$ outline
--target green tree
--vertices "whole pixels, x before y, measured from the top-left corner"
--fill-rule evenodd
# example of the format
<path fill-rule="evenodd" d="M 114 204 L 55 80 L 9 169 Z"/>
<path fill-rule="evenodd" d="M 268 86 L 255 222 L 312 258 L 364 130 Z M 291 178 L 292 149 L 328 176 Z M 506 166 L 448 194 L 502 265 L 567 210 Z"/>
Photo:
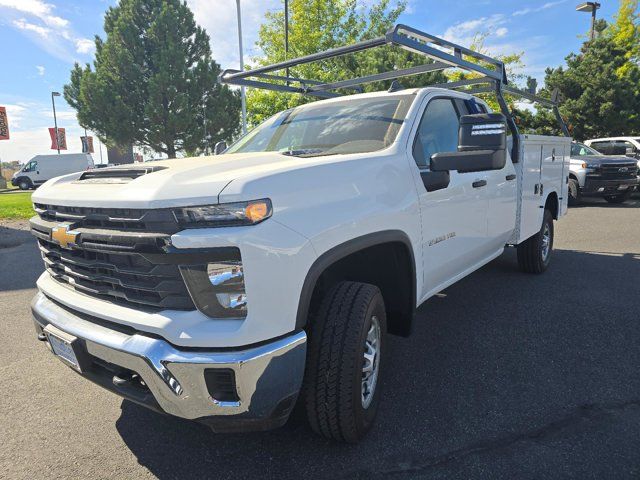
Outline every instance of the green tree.
<path fill-rule="evenodd" d="M 596 24 L 596 40 L 584 42 L 579 53 L 572 53 L 566 57 L 566 67 L 550 68 L 546 69 L 545 86 L 541 95 L 547 95 L 557 87 L 563 100 L 560 110 L 574 137 L 581 140 L 601 136 L 636 135 L 640 133 L 640 17 L 638 13 L 639 0 L 620 0 L 620 6 L 612 25 L 601 19 Z M 550 134 L 562 134 L 550 109 L 539 108 L 535 115 L 517 112 L 523 131 Z"/>
<path fill-rule="evenodd" d="M 560 108 L 561 113 L 568 123 L 574 137 L 578 139 L 586 139 L 595 137 L 621 135 L 634 135 L 640 132 L 640 67 L 629 55 L 628 45 L 621 43 L 615 34 L 616 30 L 602 20 L 596 25 L 599 33 L 594 41 L 585 42 L 578 53 L 573 53 L 566 57 L 566 67 L 550 68 L 546 69 L 545 86 L 547 93 L 557 88 L 564 100 Z M 551 114 L 547 109 L 539 109 L 532 123 L 526 126 L 530 129 L 536 129 L 540 131 L 559 133 Z"/>
<path fill-rule="evenodd" d="M 355 0 L 291 0 L 289 4 L 290 13 L 289 26 L 289 58 L 294 58 L 384 35 L 394 24 L 407 5 L 402 1 L 391 7 L 391 0 L 380 0 L 363 5 Z M 321 62 L 297 66 L 290 70 L 290 76 L 327 82 L 357 77 L 398 68 L 407 68 L 425 63 L 425 58 L 400 49 L 383 47 L 370 51 L 361 52 Z M 255 66 L 269 65 L 286 59 L 284 40 L 284 12 L 279 10 L 266 13 L 265 22 L 261 25 L 257 44 L 263 55 L 252 60 Z M 313 97 L 288 94 L 258 89 L 248 89 L 247 101 L 251 124 L 256 124 L 278 112 L 313 100 Z M 409 87 L 447 81 L 445 76 L 439 72 L 401 79 L 402 86 Z M 363 86 L 366 91 L 388 88 L 389 82 L 380 82 Z"/>
<path fill-rule="evenodd" d="M 615 22 L 609 27 L 609 33 L 615 43 L 625 51 L 625 57 L 628 61 L 617 72 L 619 76 L 625 75 L 631 67 L 630 66 L 633 62 L 637 65 L 640 60 L 640 25 L 639 0 L 620 0 L 620 6 L 615 18 Z"/>
<path fill-rule="evenodd" d="M 80 124 L 95 131 L 100 138 L 117 145 L 138 144 L 166 154 L 173 159 L 178 151 L 191 152 L 211 147 L 218 140 L 229 140 L 237 132 L 239 124 L 239 95 L 227 87 L 216 83 L 220 67 L 211 57 L 208 34 L 195 23 L 193 15 L 185 3 L 178 0 L 121 0 L 117 6 L 109 8 L 105 16 L 104 28 L 107 40 L 96 37 L 96 54 L 93 70 L 88 63 L 83 67 L 76 64 L 71 73 L 70 83 L 64 87 L 65 100 L 76 110 Z"/>

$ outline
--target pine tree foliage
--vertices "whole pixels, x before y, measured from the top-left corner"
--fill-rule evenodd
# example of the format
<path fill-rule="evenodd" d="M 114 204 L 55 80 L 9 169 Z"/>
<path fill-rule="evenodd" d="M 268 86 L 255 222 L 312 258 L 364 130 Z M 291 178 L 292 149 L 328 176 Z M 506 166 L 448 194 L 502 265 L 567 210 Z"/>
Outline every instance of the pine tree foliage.
<path fill-rule="evenodd" d="M 79 123 L 96 132 L 106 143 L 119 145 L 136 144 L 166 154 L 172 159 L 180 151 L 194 152 L 206 148 L 211 150 L 216 141 L 230 139 L 238 131 L 240 103 L 238 93 L 216 82 L 221 67 L 211 58 L 209 38 L 206 32 L 196 24 L 192 13 L 184 2 L 177 0 L 121 0 L 117 6 L 109 8 L 105 16 L 106 40 L 96 37 L 96 54 L 93 68 L 88 64 L 83 67 L 76 64 L 71 73 L 70 83 L 64 87 L 65 100 L 77 111 Z"/>

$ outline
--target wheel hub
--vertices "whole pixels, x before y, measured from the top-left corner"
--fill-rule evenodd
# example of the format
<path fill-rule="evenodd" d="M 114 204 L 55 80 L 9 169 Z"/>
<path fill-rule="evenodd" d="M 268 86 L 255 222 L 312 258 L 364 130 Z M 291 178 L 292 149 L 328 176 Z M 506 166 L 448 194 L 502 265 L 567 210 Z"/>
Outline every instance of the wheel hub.
<path fill-rule="evenodd" d="M 380 339 L 381 337 L 380 326 L 378 318 L 375 315 L 371 317 L 371 325 L 366 337 L 364 347 L 362 374 L 361 399 L 363 408 L 368 408 L 372 401 L 375 391 L 378 376 L 380 352 Z"/>
<path fill-rule="evenodd" d="M 543 230 L 542 241 L 541 252 L 543 261 L 546 261 L 549 255 L 551 247 L 551 234 L 549 226 L 546 222 Z"/>

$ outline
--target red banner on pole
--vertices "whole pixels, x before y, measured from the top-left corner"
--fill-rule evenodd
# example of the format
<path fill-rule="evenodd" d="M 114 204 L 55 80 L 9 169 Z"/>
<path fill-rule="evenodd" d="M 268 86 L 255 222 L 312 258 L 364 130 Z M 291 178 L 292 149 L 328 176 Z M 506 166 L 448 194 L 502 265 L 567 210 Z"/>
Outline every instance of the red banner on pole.
<path fill-rule="evenodd" d="M 49 132 L 51 137 L 52 144 L 50 149 L 56 150 L 58 149 L 63 150 L 67 150 L 66 137 L 65 128 L 58 128 L 58 137 L 56 140 L 55 128 L 49 128 Z"/>
<path fill-rule="evenodd" d="M 93 137 L 91 136 L 81 136 L 82 148 L 82 152 L 85 153 L 94 153 L 93 141 Z"/>
<path fill-rule="evenodd" d="M 0 106 L 0 140 L 9 140 L 10 138 L 9 132 L 8 119 L 5 107 Z"/>

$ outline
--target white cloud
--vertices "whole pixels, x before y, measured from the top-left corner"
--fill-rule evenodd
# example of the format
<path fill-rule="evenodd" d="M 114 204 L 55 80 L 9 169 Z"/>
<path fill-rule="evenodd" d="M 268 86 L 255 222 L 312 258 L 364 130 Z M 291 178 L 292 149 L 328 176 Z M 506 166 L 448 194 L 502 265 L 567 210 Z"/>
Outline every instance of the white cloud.
<path fill-rule="evenodd" d="M 545 3 L 543 5 L 536 7 L 528 7 L 514 12 L 512 16 L 520 16 L 538 12 L 549 9 L 565 3 L 569 0 L 556 0 L 558 1 L 553 1 Z"/>
<path fill-rule="evenodd" d="M 20 19 L 18 20 L 14 20 L 12 23 L 17 29 L 33 32 L 44 39 L 48 38 L 51 32 L 49 28 L 45 27 L 35 24 L 27 22 L 25 19 Z"/>
<path fill-rule="evenodd" d="M 186 0 L 193 13 L 196 21 L 201 27 L 205 28 L 211 39 L 212 57 L 224 68 L 238 68 L 239 64 L 237 19 L 236 4 L 235 0 Z M 242 0 L 241 4 L 244 56 L 245 63 L 249 62 L 251 57 L 259 53 L 255 46 L 259 27 L 264 20 L 264 16 L 267 11 L 282 8 L 281 0 Z"/>
<path fill-rule="evenodd" d="M 45 67 L 40 65 L 36 65 L 35 67 L 37 71 L 39 76 L 44 76 L 45 72 Z"/>
<path fill-rule="evenodd" d="M 40 0 L 0 0 L 0 7 L 4 7 L 15 10 L 22 13 L 32 15 L 39 19 L 47 25 L 60 28 L 65 27 L 70 23 L 67 20 L 53 14 L 55 6 Z"/>
<path fill-rule="evenodd" d="M 75 44 L 76 46 L 76 52 L 84 54 L 92 53 L 95 49 L 95 44 L 91 39 L 81 38 L 76 40 Z"/>
<path fill-rule="evenodd" d="M 77 54 L 85 56 L 92 53 L 94 49 L 92 41 L 79 36 L 73 28 L 69 20 L 55 14 L 55 5 L 41 0 L 0 0 L 0 17 L 15 28 L 21 31 L 35 43 L 50 54 L 55 57 L 70 63 L 86 59 L 78 58 Z"/>
<path fill-rule="evenodd" d="M 28 110 L 29 105 L 25 103 L 19 103 L 15 104 L 6 104 L 4 105 L 6 109 L 9 122 L 10 130 L 12 132 L 17 128 L 19 128 L 25 116 L 25 114 Z"/>
<path fill-rule="evenodd" d="M 468 46 L 477 34 L 484 34 L 500 36 L 505 36 L 508 30 L 503 25 L 508 21 L 504 14 L 494 14 L 494 15 L 461 22 L 455 24 L 449 27 L 444 34 L 444 38 L 452 42 Z"/>

